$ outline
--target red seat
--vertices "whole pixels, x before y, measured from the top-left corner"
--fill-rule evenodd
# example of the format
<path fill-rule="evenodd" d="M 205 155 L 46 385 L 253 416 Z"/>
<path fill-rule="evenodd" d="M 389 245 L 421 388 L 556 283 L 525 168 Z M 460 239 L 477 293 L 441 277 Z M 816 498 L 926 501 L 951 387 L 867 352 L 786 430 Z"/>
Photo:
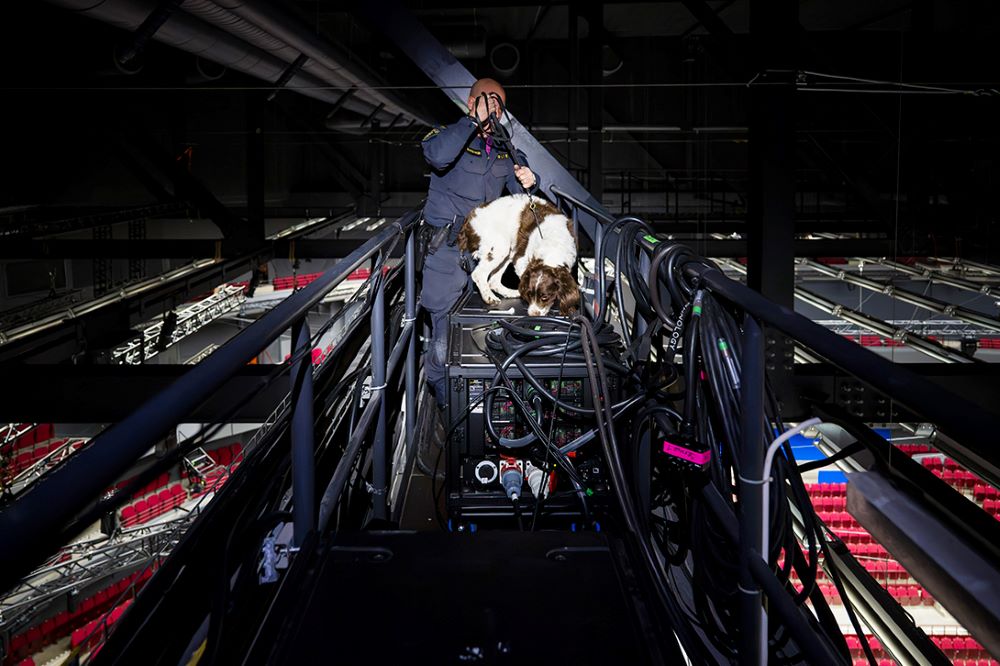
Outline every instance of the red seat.
<path fill-rule="evenodd" d="M 122 510 L 121 515 L 121 519 L 123 526 L 130 526 L 135 522 L 136 518 L 136 511 L 133 505 L 126 505 Z"/>
<path fill-rule="evenodd" d="M 185 493 L 183 486 L 179 483 L 177 483 L 170 487 L 170 491 L 172 495 L 177 496 L 183 496 Z"/>
<path fill-rule="evenodd" d="M 149 518 L 153 518 L 160 515 L 162 513 L 163 509 L 161 501 L 157 495 L 151 495 L 146 501 L 148 510 Z"/>
<path fill-rule="evenodd" d="M 133 505 L 135 509 L 137 522 L 141 523 L 146 521 L 149 519 L 148 510 L 148 503 L 144 500 L 139 500 Z"/>

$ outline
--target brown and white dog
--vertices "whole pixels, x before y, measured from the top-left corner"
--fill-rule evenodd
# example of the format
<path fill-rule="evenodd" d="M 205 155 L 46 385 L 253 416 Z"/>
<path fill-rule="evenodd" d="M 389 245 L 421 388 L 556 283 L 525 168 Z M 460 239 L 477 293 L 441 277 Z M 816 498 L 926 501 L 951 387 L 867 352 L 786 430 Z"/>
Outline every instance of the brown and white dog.
<path fill-rule="evenodd" d="M 471 276 L 486 303 L 491 306 L 499 303 L 501 298 L 521 297 L 528 305 L 528 316 L 545 316 L 557 302 L 563 315 L 571 314 L 580 304 L 579 288 L 571 273 L 577 254 L 572 222 L 551 204 L 543 199 L 525 194 L 515 194 L 481 205 L 468 214 L 458 238 L 459 248 L 479 260 Z M 519 291 L 512 290 L 501 283 L 502 275 L 511 262 L 520 280 Z M 528 207 L 532 201 L 535 205 L 534 212 Z"/>

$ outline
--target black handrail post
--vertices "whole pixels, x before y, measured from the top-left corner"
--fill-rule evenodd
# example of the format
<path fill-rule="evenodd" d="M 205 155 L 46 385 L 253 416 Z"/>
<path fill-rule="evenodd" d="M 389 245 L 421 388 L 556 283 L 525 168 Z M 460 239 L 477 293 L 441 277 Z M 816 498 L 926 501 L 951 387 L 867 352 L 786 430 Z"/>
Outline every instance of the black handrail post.
<path fill-rule="evenodd" d="M 644 335 L 648 327 L 639 310 L 637 305 L 633 313 L 634 329 L 634 337 L 638 338 Z M 651 264 L 650 255 L 644 252 L 639 256 L 639 269 L 641 275 L 648 275 Z"/>
<path fill-rule="evenodd" d="M 764 454 L 762 425 L 764 382 L 764 358 L 761 329 L 751 315 L 745 315 L 744 323 L 742 359 L 741 424 L 739 525 L 740 535 L 739 613 L 741 621 L 739 663 L 748 665 L 767 666 L 767 640 L 761 636 L 762 618 L 762 591 L 751 573 L 749 558 L 762 551 L 760 528 L 763 487 L 758 480 L 764 478 L 763 464 Z"/>
<path fill-rule="evenodd" d="M 598 219 L 595 225 L 594 250 L 594 277 L 595 293 L 594 300 L 596 307 L 593 314 L 600 318 L 604 318 L 604 309 L 606 305 L 606 296 L 607 294 L 604 265 L 598 265 L 598 258 L 602 256 L 602 248 L 604 241 L 604 224 Z"/>
<path fill-rule="evenodd" d="M 315 528 L 315 508 L 313 388 L 313 376 L 310 334 L 307 317 L 303 316 L 294 325 L 292 331 L 293 346 L 292 359 L 297 358 L 292 373 L 291 396 L 292 412 L 291 435 L 292 457 L 293 519 L 293 544 L 300 547 L 304 542 L 307 534 Z"/>
<path fill-rule="evenodd" d="M 372 371 L 371 390 L 373 395 L 379 391 L 383 392 L 378 416 L 373 449 L 373 520 L 386 520 L 388 516 L 387 493 L 387 470 L 388 460 L 386 442 L 386 401 L 383 396 L 386 386 L 386 362 L 385 343 L 386 333 L 385 322 L 384 279 L 380 277 L 375 280 L 376 289 L 370 317 L 372 337 L 371 348 L 371 361 Z"/>
<path fill-rule="evenodd" d="M 407 324 L 411 324 L 408 339 L 408 346 L 405 370 L 405 430 L 408 449 L 408 456 L 412 455 L 416 446 L 415 423 L 417 396 L 416 305 L 417 296 L 416 289 L 415 242 L 416 232 L 412 230 L 407 234 L 405 249 L 404 281 L 405 299 L 405 318 L 403 322 L 404 331 Z"/>

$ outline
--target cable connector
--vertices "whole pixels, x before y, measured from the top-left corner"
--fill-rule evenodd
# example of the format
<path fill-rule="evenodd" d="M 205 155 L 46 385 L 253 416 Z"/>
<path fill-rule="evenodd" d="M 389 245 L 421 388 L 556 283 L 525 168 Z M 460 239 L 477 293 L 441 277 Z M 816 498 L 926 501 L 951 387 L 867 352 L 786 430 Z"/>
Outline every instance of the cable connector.
<path fill-rule="evenodd" d="M 501 483 L 508 498 L 513 501 L 518 500 L 522 492 L 522 486 L 524 478 L 524 473 L 520 461 L 513 458 L 506 457 L 502 457 L 500 463 L 500 475 Z"/>
<path fill-rule="evenodd" d="M 693 317 L 700 317 L 702 313 L 703 308 L 704 294 L 704 290 L 698 289 L 695 294 L 693 303 L 692 312 Z"/>
<path fill-rule="evenodd" d="M 662 445 L 662 450 L 666 457 L 667 465 L 677 471 L 684 472 L 707 472 L 711 459 L 711 449 L 706 445 L 692 438 L 681 435 L 672 436 L 670 440 L 664 439 Z"/>

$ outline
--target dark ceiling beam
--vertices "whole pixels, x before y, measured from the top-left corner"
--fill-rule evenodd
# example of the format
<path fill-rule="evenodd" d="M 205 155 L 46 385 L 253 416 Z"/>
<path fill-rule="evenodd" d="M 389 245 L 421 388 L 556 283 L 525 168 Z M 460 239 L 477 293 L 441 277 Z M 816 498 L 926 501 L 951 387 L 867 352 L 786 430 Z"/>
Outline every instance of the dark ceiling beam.
<path fill-rule="evenodd" d="M 697 21 L 701 25 L 711 34 L 717 36 L 730 36 L 734 33 L 708 4 L 705 0 L 680 0 Z"/>
<path fill-rule="evenodd" d="M 194 260 L 215 257 L 236 257 L 241 253 L 242 245 L 239 241 L 203 239 L 143 240 L 95 240 L 52 239 L 48 240 L 13 240 L 0 243 L 0 259 L 86 259 L 91 258 L 114 259 L 148 259 L 165 258 Z M 267 251 L 278 256 L 287 256 L 290 242 L 295 242 L 295 252 L 297 256 L 305 256 L 337 258 L 344 256 L 361 244 L 362 240 L 348 239 L 301 239 L 293 241 L 283 240 L 269 245 Z M 313 248 L 310 255 L 302 254 L 307 248 Z M 322 256 L 316 252 L 328 253 Z"/>
<path fill-rule="evenodd" d="M 360 198 L 364 191 L 364 184 L 367 180 L 362 172 L 350 159 L 345 151 L 338 146 L 322 128 L 314 125 L 302 119 L 285 104 L 280 101 L 274 105 L 285 121 L 295 130 L 305 132 L 312 143 L 332 168 L 331 174 L 336 182 L 348 192 L 356 200 Z M 349 97 L 355 89 L 350 89 L 344 93 L 343 99 Z"/>
<path fill-rule="evenodd" d="M 221 203 L 203 183 L 185 168 L 183 160 L 178 160 L 167 152 L 150 137 L 140 133 L 136 133 L 123 140 L 122 146 L 126 150 L 133 148 L 158 170 L 175 184 L 175 197 L 188 200 L 208 217 L 217 226 L 225 238 L 236 239 L 247 230 L 245 220 L 237 217 L 226 206 Z"/>
<path fill-rule="evenodd" d="M 0 417 L 10 422 L 41 422 L 104 423 L 120 421 L 192 369 L 190 365 L 93 365 L 8 363 L 1 366 L 5 379 L 19 390 L 10 392 L 0 404 Z M 289 389 L 287 372 L 268 383 L 267 378 L 276 369 L 271 365 L 250 365 L 244 367 L 211 398 L 192 412 L 191 420 L 195 422 L 214 422 L 221 419 L 238 422 L 259 422 L 265 420 Z M 234 417 L 231 413 L 232 396 L 250 396 Z"/>
<path fill-rule="evenodd" d="M 123 223 L 155 217 L 184 214 L 191 209 L 185 202 L 168 202 L 157 204 L 124 208 L 91 207 L 86 209 L 77 209 L 63 213 L 60 209 L 44 208 L 38 209 L 36 217 L 24 219 L 19 225 L 0 228 L 0 237 L 8 240 L 17 237 L 36 237 L 89 229 L 98 226 Z"/>
<path fill-rule="evenodd" d="M 154 258 L 202 258 L 214 256 L 215 250 L 220 247 L 225 257 L 227 249 L 235 246 L 224 241 L 218 246 L 211 240 L 115 241 L 67 240 L 63 241 L 11 241 L 7 247 L 8 243 L 0 243 L 0 259 L 18 252 L 31 258 L 126 258 L 131 257 Z M 890 252 L 891 244 L 888 240 L 874 239 L 824 239 L 820 240 L 795 240 L 794 245 L 796 256 L 883 256 Z M 345 256 L 362 244 L 363 238 L 343 239 L 299 239 L 294 241 L 295 256 L 300 258 L 333 259 Z M 739 240 L 690 241 L 702 254 L 724 257 L 746 257 L 746 242 Z M 290 241 L 276 241 L 267 251 L 273 256 L 287 256 L 290 249 Z M 697 229 L 684 229 L 678 225 L 679 230 L 693 232 Z"/>

